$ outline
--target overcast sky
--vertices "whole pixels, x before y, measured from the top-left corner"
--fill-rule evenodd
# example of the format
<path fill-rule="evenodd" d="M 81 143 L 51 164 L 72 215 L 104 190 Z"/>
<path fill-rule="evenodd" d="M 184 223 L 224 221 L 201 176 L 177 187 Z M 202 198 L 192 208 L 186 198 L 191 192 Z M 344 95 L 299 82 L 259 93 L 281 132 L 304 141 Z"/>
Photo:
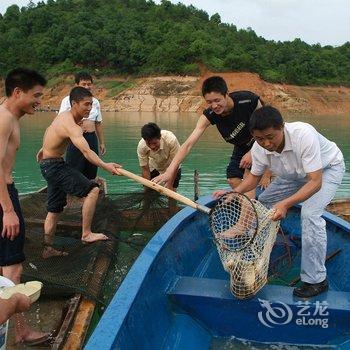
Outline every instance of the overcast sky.
<path fill-rule="evenodd" d="M 335 46 L 341 45 L 350 40 L 350 0 L 182 0 L 181 2 L 187 5 L 193 4 L 196 7 L 205 10 L 210 16 L 216 12 L 220 14 L 222 22 L 235 24 L 239 29 L 244 28 L 251 27 L 258 35 L 268 39 L 285 41 L 299 38 L 310 44 L 332 45 Z M 7 7 L 13 4 L 18 4 L 20 7 L 28 4 L 29 0 L 0 0 L 0 12 L 4 13 Z M 180 1 L 175 0 L 170 0 L 175 3 Z M 155 0 L 157 4 L 161 0 Z"/>

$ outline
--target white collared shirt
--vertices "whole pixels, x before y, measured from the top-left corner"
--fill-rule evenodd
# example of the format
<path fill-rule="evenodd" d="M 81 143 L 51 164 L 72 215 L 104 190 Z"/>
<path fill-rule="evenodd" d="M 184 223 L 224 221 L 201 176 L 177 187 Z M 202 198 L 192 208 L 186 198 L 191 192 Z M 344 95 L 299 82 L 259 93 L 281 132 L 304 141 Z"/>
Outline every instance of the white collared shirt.
<path fill-rule="evenodd" d="M 137 153 L 139 161 L 140 167 L 149 165 L 150 171 L 156 170 L 160 173 L 164 172 L 170 164 L 180 147 L 180 145 L 175 135 L 170 131 L 165 130 L 161 130 L 160 148 L 156 151 L 152 151 L 147 145 L 144 139 L 140 139 L 137 149 Z"/>
<path fill-rule="evenodd" d="M 339 163 L 343 161 L 343 156 L 340 150 L 334 142 L 330 141 L 318 132 L 312 125 L 302 122 L 294 122 L 292 123 L 285 123 L 284 128 L 285 146 L 281 153 L 271 152 L 265 149 L 255 142 L 252 148 L 252 164 L 251 173 L 256 176 L 262 176 L 267 167 L 274 174 L 280 177 L 288 179 L 297 179 L 304 178 L 307 174 Z"/>
<path fill-rule="evenodd" d="M 92 105 L 92 109 L 91 110 L 88 118 L 83 118 L 83 120 L 89 120 L 95 122 L 102 122 L 102 117 L 100 105 L 99 101 L 95 98 L 93 97 Z M 67 96 L 62 100 L 61 105 L 58 114 L 67 111 L 71 109 L 71 105 L 70 103 L 69 96 Z"/>

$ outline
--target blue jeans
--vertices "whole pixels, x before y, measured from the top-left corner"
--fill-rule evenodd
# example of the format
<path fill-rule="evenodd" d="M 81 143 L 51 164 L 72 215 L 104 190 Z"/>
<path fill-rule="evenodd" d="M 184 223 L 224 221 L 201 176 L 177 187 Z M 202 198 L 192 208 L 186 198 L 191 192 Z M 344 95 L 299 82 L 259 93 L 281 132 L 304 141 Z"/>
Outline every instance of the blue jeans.
<path fill-rule="evenodd" d="M 301 279 L 303 282 L 314 283 L 322 282 L 326 277 L 326 269 L 325 264 L 327 245 L 326 223 L 322 216 L 326 206 L 330 203 L 334 196 L 338 187 L 341 183 L 345 170 L 345 164 L 343 162 L 338 164 L 329 166 L 323 170 L 322 177 L 322 186 L 320 190 L 302 203 L 301 216 L 302 238 Z M 307 182 L 307 178 L 299 179 L 284 179 L 277 177 L 259 197 L 259 201 L 267 207 L 271 208 L 275 204 L 289 197 L 295 193 Z"/>

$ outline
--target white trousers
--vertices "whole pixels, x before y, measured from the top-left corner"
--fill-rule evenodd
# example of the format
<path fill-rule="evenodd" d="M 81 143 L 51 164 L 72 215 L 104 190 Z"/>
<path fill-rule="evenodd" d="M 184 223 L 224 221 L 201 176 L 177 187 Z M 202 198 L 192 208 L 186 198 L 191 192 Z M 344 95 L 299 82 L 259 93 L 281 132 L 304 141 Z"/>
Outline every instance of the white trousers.
<path fill-rule="evenodd" d="M 323 170 L 322 177 L 322 186 L 320 190 L 302 203 L 301 215 L 302 239 L 301 274 L 301 279 L 303 282 L 314 283 L 322 282 L 326 277 L 326 269 L 325 264 L 327 245 L 326 223 L 322 216 L 326 206 L 330 203 L 334 196 L 338 187 L 341 183 L 345 170 L 345 164 L 343 162 L 338 164 L 329 166 Z M 307 179 L 294 180 L 279 178 L 278 176 L 259 197 L 259 201 L 267 207 L 270 208 L 279 201 L 289 197 L 295 193 L 306 183 Z"/>

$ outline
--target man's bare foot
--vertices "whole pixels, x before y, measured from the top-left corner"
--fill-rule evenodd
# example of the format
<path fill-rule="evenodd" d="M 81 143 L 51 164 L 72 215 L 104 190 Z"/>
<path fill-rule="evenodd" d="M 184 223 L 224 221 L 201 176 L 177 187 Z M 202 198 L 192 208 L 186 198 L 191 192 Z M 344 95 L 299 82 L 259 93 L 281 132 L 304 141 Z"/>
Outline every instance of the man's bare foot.
<path fill-rule="evenodd" d="M 42 257 L 45 259 L 53 257 L 63 256 L 67 256 L 68 254 L 69 253 L 59 250 L 55 249 L 51 246 L 45 246 L 42 255 Z"/>
<path fill-rule="evenodd" d="M 22 343 L 30 346 L 39 345 L 43 344 L 49 341 L 51 337 L 50 333 L 48 333 L 40 332 L 28 329 L 27 331 L 22 334 L 16 335 L 15 340 L 16 343 Z"/>
<path fill-rule="evenodd" d="M 101 233 L 92 233 L 92 232 L 82 236 L 82 242 L 85 243 L 92 243 L 98 241 L 102 241 L 110 239 L 105 235 Z"/>

